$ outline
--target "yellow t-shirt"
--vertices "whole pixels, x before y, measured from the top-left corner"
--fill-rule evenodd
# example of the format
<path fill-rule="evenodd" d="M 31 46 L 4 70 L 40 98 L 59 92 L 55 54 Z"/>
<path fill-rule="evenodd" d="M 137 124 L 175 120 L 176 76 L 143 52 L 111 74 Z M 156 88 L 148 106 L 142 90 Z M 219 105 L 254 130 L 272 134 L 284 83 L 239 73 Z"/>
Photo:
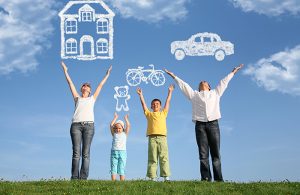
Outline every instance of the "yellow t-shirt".
<path fill-rule="evenodd" d="M 147 119 L 147 136 L 152 135 L 165 135 L 166 137 L 167 133 L 166 120 L 168 112 L 164 108 L 162 111 L 158 112 L 152 112 L 147 109 L 144 113 Z"/>

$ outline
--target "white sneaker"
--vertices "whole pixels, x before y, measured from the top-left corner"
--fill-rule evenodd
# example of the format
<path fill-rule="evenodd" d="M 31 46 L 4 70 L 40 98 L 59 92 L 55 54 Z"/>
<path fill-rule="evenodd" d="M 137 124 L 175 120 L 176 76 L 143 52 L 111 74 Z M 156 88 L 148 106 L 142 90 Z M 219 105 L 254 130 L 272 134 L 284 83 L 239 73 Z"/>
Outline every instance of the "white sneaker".
<path fill-rule="evenodd" d="M 149 181 L 157 181 L 157 178 L 154 178 L 146 177 L 146 180 Z"/>
<path fill-rule="evenodd" d="M 167 182 L 171 181 L 170 180 L 170 178 L 168 177 L 164 177 L 164 181 Z"/>

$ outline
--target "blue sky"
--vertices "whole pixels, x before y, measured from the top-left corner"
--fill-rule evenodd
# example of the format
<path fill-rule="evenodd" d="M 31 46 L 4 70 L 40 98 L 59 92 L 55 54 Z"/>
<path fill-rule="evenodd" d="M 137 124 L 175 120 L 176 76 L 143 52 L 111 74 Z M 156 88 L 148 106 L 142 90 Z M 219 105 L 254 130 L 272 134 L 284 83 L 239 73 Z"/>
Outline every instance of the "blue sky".
<path fill-rule="evenodd" d="M 220 119 L 222 168 L 224 179 L 230 181 L 282 181 L 286 179 L 299 182 L 300 144 L 298 140 L 300 136 L 299 114 L 300 102 L 300 6 L 298 0 L 271 1 L 247 0 L 202 1 L 190 0 L 143 0 L 117 1 L 106 0 L 107 5 L 115 12 L 114 25 L 114 58 L 110 60 L 80 61 L 76 60 L 65 60 L 74 83 L 78 88 L 84 81 L 90 81 L 94 88 L 103 77 L 107 68 L 112 64 L 113 68 L 111 76 L 101 92 L 95 107 L 95 126 L 96 130 L 91 149 L 90 179 L 109 179 L 109 160 L 111 145 L 111 137 L 108 125 L 112 119 L 116 104 L 114 86 L 126 85 L 125 72 L 130 68 L 154 64 L 156 69 L 169 69 L 196 89 L 200 80 L 208 80 L 213 87 L 237 65 L 244 63 L 244 67 L 231 81 L 221 100 L 222 119 Z M 0 80 L 2 91 L 0 99 L 0 154 L 0 178 L 7 180 L 38 180 L 42 178 L 70 178 L 71 160 L 71 143 L 69 129 L 74 107 L 72 97 L 60 66 L 60 21 L 57 14 L 69 1 L 38 0 L 34 2 L 27 0 L 0 1 Z M 170 164 L 173 180 L 186 180 L 199 179 L 199 162 L 193 124 L 191 120 L 191 104 L 176 86 L 174 91 L 167 123 Z M 146 173 L 147 155 L 146 123 L 135 87 L 130 87 L 129 114 L 132 127 L 127 144 L 128 157 L 127 166 L 127 179 L 144 178 Z M 235 47 L 234 55 L 227 56 L 220 63 L 212 56 L 188 57 L 178 62 L 170 52 L 171 41 L 184 40 L 199 32 L 208 32 L 217 33 L 224 40 L 232 42 Z M 166 75 L 166 84 L 160 88 L 143 82 L 140 86 L 144 91 L 145 98 L 148 105 L 153 98 L 160 98 L 164 103 L 167 93 L 167 87 L 174 81 Z M 119 115 L 123 117 L 126 113 L 122 111 Z"/>

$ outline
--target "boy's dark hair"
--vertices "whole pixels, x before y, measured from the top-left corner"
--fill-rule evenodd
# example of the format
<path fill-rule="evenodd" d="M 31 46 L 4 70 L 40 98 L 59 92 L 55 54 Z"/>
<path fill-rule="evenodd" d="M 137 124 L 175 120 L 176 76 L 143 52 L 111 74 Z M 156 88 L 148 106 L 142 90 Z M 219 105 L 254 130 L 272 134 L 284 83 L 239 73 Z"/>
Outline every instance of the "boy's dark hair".
<path fill-rule="evenodd" d="M 151 104 L 156 101 L 158 101 L 160 104 L 161 106 L 161 100 L 159 99 L 153 99 L 151 102 Z"/>

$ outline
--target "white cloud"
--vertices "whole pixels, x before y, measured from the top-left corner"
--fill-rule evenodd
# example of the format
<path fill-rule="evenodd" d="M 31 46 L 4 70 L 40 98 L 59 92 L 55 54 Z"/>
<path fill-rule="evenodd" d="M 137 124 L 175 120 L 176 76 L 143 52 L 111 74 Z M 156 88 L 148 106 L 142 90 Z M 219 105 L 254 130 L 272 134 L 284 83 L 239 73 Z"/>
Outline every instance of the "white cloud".
<path fill-rule="evenodd" d="M 45 47 L 49 46 L 50 42 L 47 42 L 47 36 L 52 33 L 54 29 L 51 21 L 57 14 L 52 7 L 56 2 L 53 0 L 37 0 L 33 1 L 27 0 L 8 0 L 10 1 L 0 0 L 0 74 L 8 74 L 13 71 L 18 70 L 24 73 L 28 71 L 33 70 L 37 67 L 38 63 L 36 58 L 37 54 L 41 53 Z"/>
<path fill-rule="evenodd" d="M 279 52 L 272 55 L 268 58 L 261 59 L 253 65 L 249 65 L 249 67 L 243 72 L 246 74 L 252 76 L 253 80 L 260 86 L 264 87 L 268 91 L 278 91 L 282 93 L 293 95 L 300 95 L 300 44 L 294 48 Z"/>
<path fill-rule="evenodd" d="M 190 0 L 148 0 L 105 0 L 108 2 L 124 17 L 127 18 L 132 17 L 138 20 L 147 21 L 145 22 L 153 23 L 158 22 L 164 19 L 169 19 L 173 21 L 177 21 L 182 19 L 186 16 L 188 12 L 185 6 Z"/>
<path fill-rule="evenodd" d="M 300 13 L 300 5 L 299 0 L 283 0 L 285 1 L 279 0 L 228 0 L 236 7 L 240 7 L 243 11 L 247 12 L 251 12 L 251 11 L 270 16 L 278 16 L 282 14 L 288 13 L 289 14 L 296 15 Z"/>

